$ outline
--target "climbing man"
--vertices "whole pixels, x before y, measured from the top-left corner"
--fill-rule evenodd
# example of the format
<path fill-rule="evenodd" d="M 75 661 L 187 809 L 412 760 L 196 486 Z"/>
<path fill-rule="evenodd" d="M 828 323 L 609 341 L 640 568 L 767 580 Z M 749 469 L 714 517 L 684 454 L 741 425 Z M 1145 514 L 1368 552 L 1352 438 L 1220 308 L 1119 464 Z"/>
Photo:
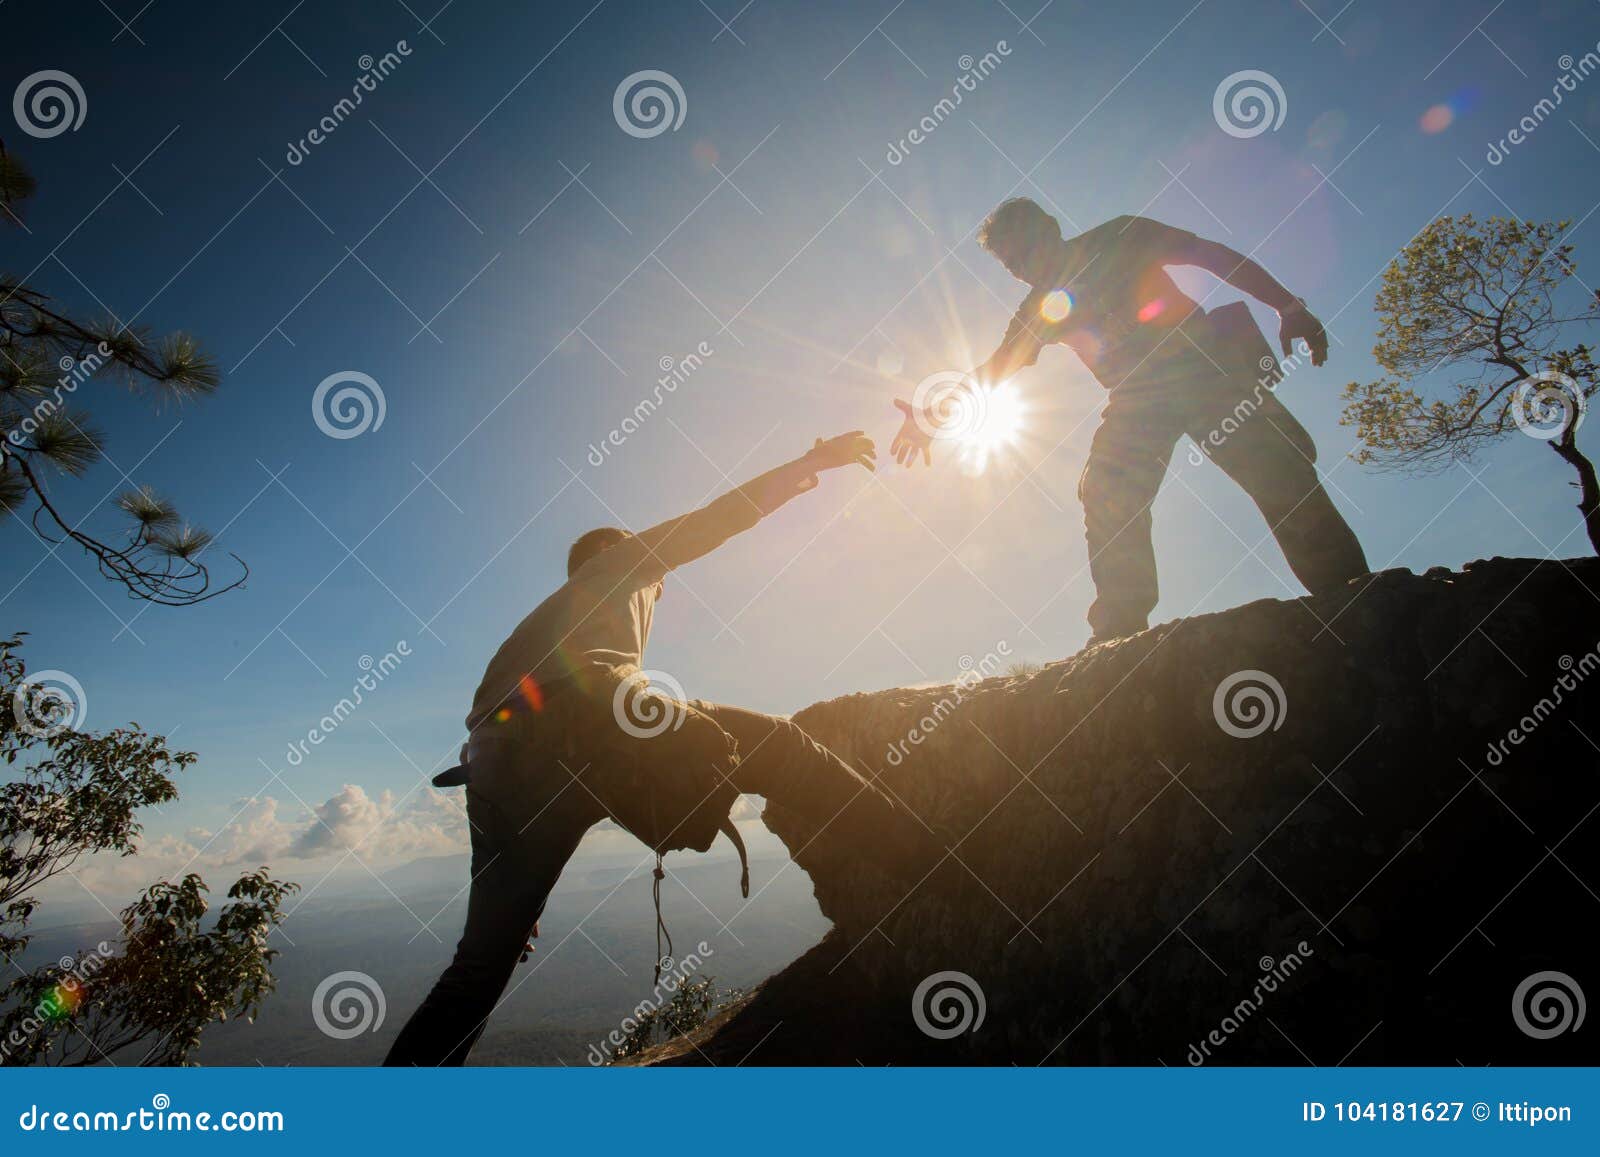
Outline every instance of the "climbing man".
<path fill-rule="evenodd" d="M 1095 599 L 1088 612 L 1093 644 L 1144 630 L 1159 598 L 1150 511 L 1178 437 L 1187 435 L 1258 504 L 1296 577 L 1313 594 L 1329 593 L 1368 571 L 1362 547 L 1318 480 L 1315 444 L 1274 394 L 1282 371 L 1243 301 L 1207 311 L 1179 290 L 1165 266 L 1196 265 L 1278 311 L 1281 346 L 1287 358 L 1296 339 L 1306 342 L 1317 367 L 1327 359 L 1327 338 L 1322 324 L 1259 264 L 1223 245 L 1144 217 L 1123 216 L 1066 240 L 1056 220 L 1029 198 L 1004 201 L 983 223 L 977 239 L 1012 275 L 1032 287 L 993 355 L 973 372 L 966 389 L 986 389 L 1036 362 L 1045 344 L 1069 344 L 1110 394 L 1080 482 Z M 931 442 L 941 435 L 942 414 L 933 406 L 895 402 L 905 417 L 890 452 L 907 467 L 920 455 L 931 465 Z"/>
<path fill-rule="evenodd" d="M 586 532 L 569 548 L 566 583 L 523 619 L 491 660 L 470 709 L 462 765 L 434 778 L 438 786 L 466 785 L 471 845 L 471 880 L 465 928 L 451 963 L 397 1038 L 385 1062 L 392 1065 L 462 1065 L 536 932 L 546 900 L 587 829 L 607 816 L 655 850 L 659 934 L 660 853 L 686 847 L 704 852 L 722 831 L 744 859 L 744 847 L 728 815 L 741 792 L 765 795 L 802 819 L 811 830 L 848 841 L 891 870 L 927 873 L 941 854 L 927 830 L 861 778 L 852 768 L 787 719 L 704 701 L 683 702 L 650 685 L 639 667 L 666 573 L 707 554 L 818 483 L 819 473 L 856 464 L 873 470 L 873 442 L 856 431 L 816 443 L 810 451 L 691 512 L 636 534 L 612 526 Z M 748 865 L 740 882 L 748 896 Z"/>

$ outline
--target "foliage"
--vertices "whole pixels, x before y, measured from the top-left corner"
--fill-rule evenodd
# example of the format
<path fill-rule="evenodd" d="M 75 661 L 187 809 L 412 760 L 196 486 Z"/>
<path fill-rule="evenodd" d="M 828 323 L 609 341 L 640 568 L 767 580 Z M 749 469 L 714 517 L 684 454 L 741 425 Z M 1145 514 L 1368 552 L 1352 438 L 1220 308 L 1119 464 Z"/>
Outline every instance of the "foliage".
<path fill-rule="evenodd" d="M 32 693 L 16 636 L 0 640 L 0 755 L 16 776 L 0 786 L 0 949 L 15 977 L 0 985 L 0 1064 L 87 1064 L 137 1046 L 140 1064 L 182 1064 L 198 1044 L 204 1026 L 234 1016 L 252 1017 L 273 987 L 268 933 L 282 920 L 281 903 L 296 886 L 269 878 L 265 869 L 245 874 L 228 890 L 228 902 L 208 929 L 204 882 L 196 875 L 156 883 L 123 912 L 120 952 L 106 947 L 26 972 L 15 961 L 29 943 L 28 924 L 38 905 L 32 891 L 90 854 L 134 855 L 142 829 L 135 813 L 178 798 L 173 776 L 195 762 L 193 753 L 169 751 L 164 739 L 134 725 L 97 735 L 75 729 L 66 704 L 45 702 Z"/>
<path fill-rule="evenodd" d="M 700 1028 L 709 1020 L 716 1009 L 738 998 L 742 994 L 739 989 L 717 990 L 714 976 L 699 976 L 686 980 L 675 989 L 667 1002 L 653 1008 L 637 1010 L 632 1018 L 634 1025 L 612 1054 L 614 1060 L 638 1055 L 649 1048 Z"/>
<path fill-rule="evenodd" d="M 189 335 L 158 336 L 113 317 L 91 322 L 72 318 L 49 297 L 15 276 L 0 272 L 0 519 L 19 515 L 32 503 L 31 528 L 50 544 L 71 539 L 94 559 L 103 576 L 123 585 L 131 596 L 165 605 L 188 605 L 238 587 L 248 572 L 223 587 L 213 588 L 203 557 L 212 540 L 205 531 L 186 525 L 170 503 L 146 488 L 132 487 L 116 501 L 127 521 L 125 536 L 100 537 L 83 529 L 84 517 L 73 518 L 51 491 L 52 478 L 80 476 L 103 457 L 106 438 L 76 399 L 82 387 L 116 384 L 161 400 L 183 400 L 213 393 L 221 380 L 216 364 Z M 0 147 L 0 223 L 21 226 L 20 207 L 34 192 L 34 182 L 20 161 Z"/>
<path fill-rule="evenodd" d="M 1588 400 L 1600 389 L 1600 379 L 1589 344 L 1569 343 L 1571 326 L 1600 318 L 1600 295 L 1585 293 L 1574 305 L 1566 284 L 1577 276 L 1572 246 L 1565 241 L 1569 221 L 1537 222 L 1495 217 L 1480 221 L 1471 215 L 1438 217 L 1422 230 L 1387 267 L 1375 303 L 1381 326 L 1373 355 L 1386 374 L 1380 380 L 1347 384 L 1342 421 L 1356 430 L 1359 462 L 1419 474 L 1471 460 L 1481 448 L 1520 427 L 1545 426 L 1537 436 L 1578 472 L 1579 508 L 1600 550 L 1600 496 L 1592 463 L 1577 449 L 1576 433 Z M 1431 379 L 1442 369 L 1451 383 L 1440 390 Z"/>
<path fill-rule="evenodd" d="M 1481 222 L 1469 215 L 1438 218 L 1425 227 L 1386 268 L 1375 305 L 1380 321 L 1379 340 L 1373 352 L 1386 378 L 1346 386 L 1344 423 L 1355 427 L 1360 443 L 1358 461 L 1411 471 L 1437 469 L 1471 457 L 1482 445 L 1513 430 L 1512 389 L 1530 374 L 1550 369 L 1570 374 L 1588 398 L 1600 385 L 1587 345 L 1558 349 L 1559 331 L 1570 323 L 1597 317 L 1595 300 L 1565 314 L 1557 308 L 1556 293 L 1576 271 L 1571 245 L 1561 241 L 1569 222 L 1526 222 L 1493 217 Z M 1436 396 L 1417 380 L 1441 368 L 1469 371 Z"/>

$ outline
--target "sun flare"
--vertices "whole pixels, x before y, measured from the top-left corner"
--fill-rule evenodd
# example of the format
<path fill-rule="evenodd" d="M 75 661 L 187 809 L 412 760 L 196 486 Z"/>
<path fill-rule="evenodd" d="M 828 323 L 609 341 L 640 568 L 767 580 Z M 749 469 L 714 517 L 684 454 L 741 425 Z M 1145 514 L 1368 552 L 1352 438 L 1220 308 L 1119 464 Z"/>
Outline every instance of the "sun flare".
<path fill-rule="evenodd" d="M 980 387 L 980 401 L 970 426 L 956 439 L 963 468 L 974 474 L 984 473 L 997 454 L 1017 444 L 1025 425 L 1026 411 L 1019 392 L 1010 381 L 1003 381 L 991 387 Z"/>

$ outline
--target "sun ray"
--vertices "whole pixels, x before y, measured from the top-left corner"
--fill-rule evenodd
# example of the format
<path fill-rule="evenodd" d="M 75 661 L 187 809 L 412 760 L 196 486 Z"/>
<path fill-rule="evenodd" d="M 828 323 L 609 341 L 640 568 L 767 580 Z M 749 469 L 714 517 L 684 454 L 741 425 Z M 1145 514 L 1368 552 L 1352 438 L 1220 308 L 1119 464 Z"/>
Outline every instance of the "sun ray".
<path fill-rule="evenodd" d="M 1010 379 L 991 386 L 975 385 L 974 389 L 978 391 L 970 420 L 955 440 L 958 459 L 963 470 L 971 475 L 983 474 L 1002 453 L 1016 446 L 1025 429 L 1027 412 L 1020 393 Z"/>

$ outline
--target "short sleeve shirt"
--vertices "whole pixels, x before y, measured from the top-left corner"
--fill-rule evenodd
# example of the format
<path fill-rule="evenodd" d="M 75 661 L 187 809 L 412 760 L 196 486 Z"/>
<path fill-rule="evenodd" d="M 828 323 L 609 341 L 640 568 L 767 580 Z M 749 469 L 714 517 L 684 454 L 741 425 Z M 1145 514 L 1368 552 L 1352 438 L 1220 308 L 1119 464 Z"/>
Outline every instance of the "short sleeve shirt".
<path fill-rule="evenodd" d="M 1164 270 L 1192 234 L 1144 217 L 1122 216 L 1064 242 L 1065 254 L 1051 284 L 1034 288 L 1024 300 L 1006 333 L 1005 348 L 1017 344 L 1033 353 L 1046 344 L 1070 344 L 1104 386 L 1115 387 L 1161 344 L 1169 329 L 1193 312 L 1193 302 L 1179 290 Z"/>

